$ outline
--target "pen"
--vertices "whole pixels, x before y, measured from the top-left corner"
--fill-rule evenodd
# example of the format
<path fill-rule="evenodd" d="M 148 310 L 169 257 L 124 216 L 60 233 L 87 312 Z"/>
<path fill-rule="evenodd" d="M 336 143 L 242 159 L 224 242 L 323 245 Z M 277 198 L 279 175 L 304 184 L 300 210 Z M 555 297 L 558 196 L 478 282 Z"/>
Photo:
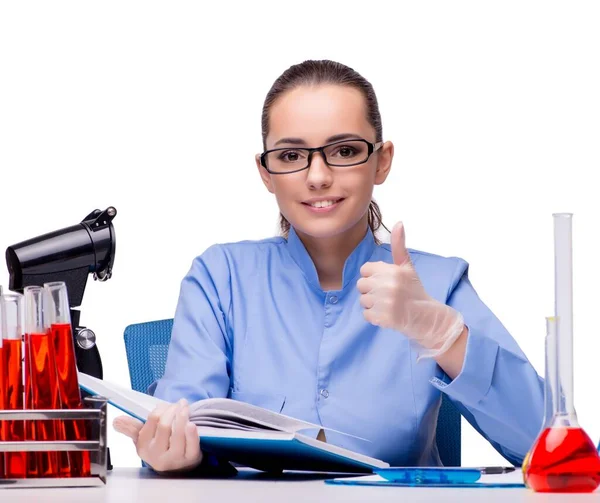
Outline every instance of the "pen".
<path fill-rule="evenodd" d="M 501 474 L 507 473 L 515 471 L 515 467 L 509 467 L 496 466 L 492 467 L 484 467 L 480 468 L 481 473 L 486 475 Z"/>

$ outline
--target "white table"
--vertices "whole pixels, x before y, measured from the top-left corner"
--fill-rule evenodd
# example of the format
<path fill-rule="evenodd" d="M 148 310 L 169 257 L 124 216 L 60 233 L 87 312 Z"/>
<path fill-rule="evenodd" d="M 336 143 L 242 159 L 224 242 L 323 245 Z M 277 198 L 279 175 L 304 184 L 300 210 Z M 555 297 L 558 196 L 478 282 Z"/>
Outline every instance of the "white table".
<path fill-rule="evenodd" d="M 131 502 L 149 503 L 226 502 L 250 503 L 257 502 L 275 502 L 279 503 L 384 501 L 395 502 L 438 502 L 443 503 L 464 502 L 491 503 L 550 502 L 567 502 L 571 503 L 600 502 L 600 492 L 582 495 L 537 494 L 525 489 L 453 489 L 331 486 L 323 482 L 326 475 L 291 473 L 277 478 L 249 470 L 240 470 L 238 477 L 226 479 L 202 479 L 162 478 L 145 469 L 131 468 L 116 468 L 109 474 L 106 486 L 98 488 L 4 489 L 0 492 L 2 502 L 94 503 Z"/>

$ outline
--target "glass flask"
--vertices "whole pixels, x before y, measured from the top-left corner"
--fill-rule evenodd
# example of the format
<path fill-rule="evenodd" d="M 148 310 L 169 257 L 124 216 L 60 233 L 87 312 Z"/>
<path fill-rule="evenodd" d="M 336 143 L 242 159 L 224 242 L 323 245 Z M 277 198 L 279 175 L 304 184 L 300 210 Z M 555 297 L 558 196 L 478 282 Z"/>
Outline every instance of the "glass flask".
<path fill-rule="evenodd" d="M 554 214 L 555 278 L 555 317 L 547 319 L 546 360 L 546 391 L 545 395 L 546 415 L 542 430 L 527 457 L 525 469 L 525 484 L 536 492 L 593 492 L 600 484 L 600 458 L 595 446 L 589 437 L 579 425 L 574 406 L 573 369 L 573 313 L 572 290 L 572 213 Z"/>

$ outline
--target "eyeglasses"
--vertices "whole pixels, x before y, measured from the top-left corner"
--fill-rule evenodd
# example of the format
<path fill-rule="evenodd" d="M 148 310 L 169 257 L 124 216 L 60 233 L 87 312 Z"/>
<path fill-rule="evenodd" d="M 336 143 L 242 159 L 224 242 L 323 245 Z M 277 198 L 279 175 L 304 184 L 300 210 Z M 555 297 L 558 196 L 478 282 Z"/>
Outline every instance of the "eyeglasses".
<path fill-rule="evenodd" d="M 261 164 L 270 174 L 284 174 L 296 172 L 309 168 L 314 152 L 320 152 L 328 166 L 343 167 L 349 167 L 365 163 L 371 155 L 382 147 L 383 142 L 372 143 L 362 139 L 352 139 L 334 142 L 320 147 L 308 148 L 285 147 L 266 151 L 260 156 Z"/>

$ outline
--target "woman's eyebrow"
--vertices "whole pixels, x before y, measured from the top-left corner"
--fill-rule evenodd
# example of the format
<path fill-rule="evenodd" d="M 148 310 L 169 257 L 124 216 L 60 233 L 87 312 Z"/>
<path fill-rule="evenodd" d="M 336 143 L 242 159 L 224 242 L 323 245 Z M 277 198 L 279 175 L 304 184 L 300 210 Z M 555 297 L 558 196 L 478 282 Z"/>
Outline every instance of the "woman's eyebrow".
<path fill-rule="evenodd" d="M 330 137 L 325 140 L 326 143 L 329 143 L 342 140 L 349 139 L 357 139 L 362 137 L 358 134 L 352 133 L 340 133 L 342 134 L 337 134 Z M 274 146 L 282 144 L 302 145 L 306 145 L 306 143 L 303 139 L 290 137 L 291 138 L 283 138 L 275 142 Z"/>
<path fill-rule="evenodd" d="M 343 134 L 339 134 L 329 137 L 326 141 L 327 143 L 334 142 L 342 140 L 351 139 L 358 139 L 362 138 L 362 136 L 354 133 L 341 133 Z"/>
<path fill-rule="evenodd" d="M 275 142 L 274 146 L 276 146 L 282 144 L 304 145 L 306 145 L 306 143 L 303 139 L 299 138 L 283 138 Z"/>

